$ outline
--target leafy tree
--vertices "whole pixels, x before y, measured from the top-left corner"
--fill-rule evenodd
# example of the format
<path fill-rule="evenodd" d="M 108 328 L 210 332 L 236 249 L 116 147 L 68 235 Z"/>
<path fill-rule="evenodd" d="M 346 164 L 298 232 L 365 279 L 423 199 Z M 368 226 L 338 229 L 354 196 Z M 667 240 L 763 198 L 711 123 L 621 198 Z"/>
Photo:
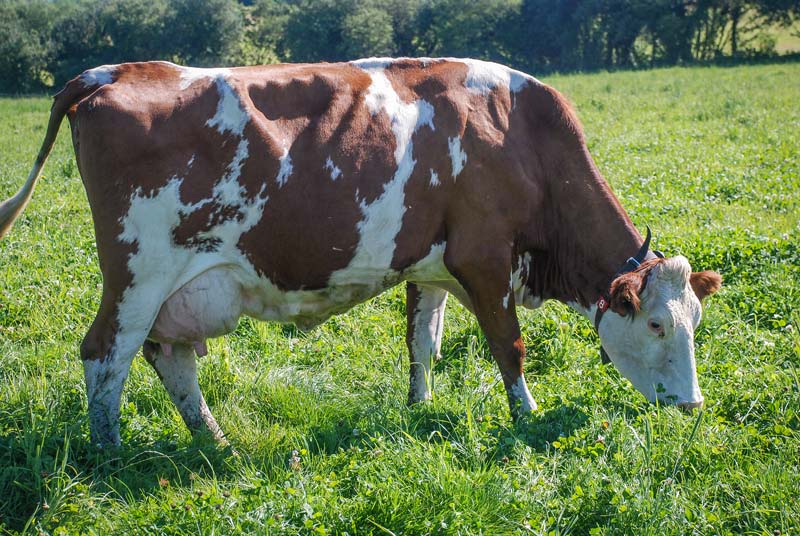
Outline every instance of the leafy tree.
<path fill-rule="evenodd" d="M 53 52 L 52 42 L 50 38 L 53 15 L 52 5 L 43 0 L 33 0 L 29 1 L 0 1 L 0 67 L 0 93 L 23 93 L 43 89 L 50 80 L 48 68 Z"/>
<path fill-rule="evenodd" d="M 274 63 L 290 59 L 284 37 L 289 19 L 292 15 L 293 6 L 285 1 L 277 0 L 256 0 L 251 11 L 245 15 L 246 23 L 245 34 L 241 44 L 237 59 L 246 64 L 259 64 Z"/>
<path fill-rule="evenodd" d="M 111 63 L 113 52 L 109 50 L 114 42 L 104 34 L 101 5 L 87 0 L 77 2 L 60 1 L 56 3 L 58 14 L 53 26 L 53 36 L 55 56 L 51 68 L 54 75 L 56 85 L 61 85 L 87 68 L 106 63 Z"/>
<path fill-rule="evenodd" d="M 368 56 L 467 56 L 497 61 L 535 72 L 664 65 L 711 59 L 725 55 L 770 53 L 774 45 L 761 30 L 795 22 L 800 18 L 800 0 L 0 0 L 0 92 L 34 91 L 63 82 L 87 68 L 101 64 L 160 59 L 198 66 L 286 61 L 339 61 Z"/>
<path fill-rule="evenodd" d="M 516 37 L 517 23 L 521 3 L 516 0 L 427 0 L 421 6 L 417 16 L 418 30 L 418 48 L 421 53 L 434 56 L 442 55 L 483 58 L 510 63 L 513 59 L 513 51 L 518 48 L 511 37 Z"/>
<path fill-rule="evenodd" d="M 55 55 L 51 67 L 58 85 L 87 69 L 97 65 L 157 59 L 170 59 L 171 55 L 165 45 L 165 32 L 168 7 L 166 0 L 111 0 L 101 3 L 89 0 L 61 0 L 55 3 L 58 14 L 53 26 L 53 38 Z"/>
<path fill-rule="evenodd" d="M 602 3 L 605 9 L 600 13 L 601 29 L 604 35 L 604 67 L 611 68 L 615 66 L 628 67 L 634 65 L 636 60 L 634 49 L 634 44 L 644 30 L 647 10 L 649 4 L 649 0 L 607 0 Z"/>
<path fill-rule="evenodd" d="M 344 39 L 342 33 L 343 21 L 353 10 L 356 0 L 300 0 L 295 4 L 286 26 L 285 42 L 288 53 L 292 60 L 309 62 L 322 61 L 339 61 L 347 59 L 344 49 Z"/>
<path fill-rule="evenodd" d="M 420 56 L 418 38 L 418 23 L 417 19 L 420 9 L 422 0 L 385 0 L 378 5 L 391 17 L 394 40 L 394 53 L 400 56 Z"/>
<path fill-rule="evenodd" d="M 581 0 L 524 0 L 521 12 L 522 36 L 521 46 L 525 59 L 524 67 L 534 72 L 544 72 L 556 69 L 576 69 L 574 52 L 579 43 L 579 39 L 574 17 Z"/>
<path fill-rule="evenodd" d="M 235 63 L 234 53 L 243 37 L 244 23 L 241 7 L 233 0 L 170 0 L 165 22 L 165 27 L 168 33 L 165 37 L 164 50 L 170 52 L 175 60 L 187 64 L 201 66 Z"/>
<path fill-rule="evenodd" d="M 342 53 L 344 57 L 351 59 L 373 56 L 390 56 L 394 54 L 396 49 L 394 39 L 393 21 L 391 15 L 386 11 L 374 5 L 364 4 L 358 6 L 342 20 Z"/>
<path fill-rule="evenodd" d="M 167 46 L 165 47 L 168 31 L 165 20 L 168 13 L 168 3 L 164 0 L 107 0 L 100 12 L 103 30 L 109 42 L 109 48 L 116 50 L 110 54 L 109 60 L 115 63 L 126 61 L 139 61 L 151 59 L 166 59 Z"/>

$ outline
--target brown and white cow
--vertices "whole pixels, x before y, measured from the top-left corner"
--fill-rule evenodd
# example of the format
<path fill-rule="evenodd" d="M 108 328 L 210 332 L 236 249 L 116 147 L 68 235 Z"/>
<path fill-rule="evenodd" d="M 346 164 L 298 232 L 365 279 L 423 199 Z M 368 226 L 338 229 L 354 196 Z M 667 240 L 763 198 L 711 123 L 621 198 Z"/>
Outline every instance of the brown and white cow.
<path fill-rule="evenodd" d="M 475 314 L 497 361 L 514 416 L 537 408 L 522 377 L 525 352 L 514 307 L 536 308 L 546 299 L 559 299 L 597 321 L 600 338 L 612 361 L 646 397 L 693 407 L 703 402 L 696 375 L 692 336 L 701 316 L 700 300 L 720 287 L 720 276 L 713 272 L 692 273 L 686 258 L 654 259 L 617 278 L 618 270 L 644 242 L 591 160 L 578 120 L 560 93 L 525 74 L 490 62 L 447 59 L 370 59 L 341 64 L 285 65 L 223 69 L 187 68 L 164 62 L 122 64 L 91 69 L 74 79 L 55 97 L 45 141 L 24 187 L 0 206 L 0 236 L 6 233 L 30 197 L 64 115 L 69 116 L 76 158 L 92 210 L 104 287 L 99 311 L 81 346 L 93 442 L 118 444 L 120 395 L 132 361 L 140 348 L 163 382 L 189 428 L 222 435 L 199 390 L 194 354 L 206 354 L 206 340 L 232 331 L 241 315 L 311 327 L 407 280 L 408 344 L 411 357 L 409 403 L 430 398 L 431 358 L 439 356 L 446 299 L 449 292 Z M 612 305 L 600 321 L 598 301 Z"/>

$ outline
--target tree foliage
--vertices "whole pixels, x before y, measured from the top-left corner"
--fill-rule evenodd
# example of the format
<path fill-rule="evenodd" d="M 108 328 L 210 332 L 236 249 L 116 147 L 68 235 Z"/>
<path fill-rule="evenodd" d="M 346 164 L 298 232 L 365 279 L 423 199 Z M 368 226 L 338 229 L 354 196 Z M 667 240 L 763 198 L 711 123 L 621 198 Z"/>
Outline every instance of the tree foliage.
<path fill-rule="evenodd" d="M 0 0 L 0 92 L 31 92 L 62 83 L 83 70 L 96 65 L 129 61 L 161 59 L 199 66 L 278 62 L 342 61 L 365 56 L 468 56 L 503 62 L 534 72 L 668 65 L 733 56 L 773 53 L 774 43 L 763 29 L 794 24 L 800 17 L 800 0 L 239 0 Z"/>
<path fill-rule="evenodd" d="M 53 45 L 51 39 L 54 10 L 45 0 L 32 0 L 28 2 L 0 2 L 0 92 L 26 92 L 40 90 L 49 82 L 48 69 L 52 62 Z"/>

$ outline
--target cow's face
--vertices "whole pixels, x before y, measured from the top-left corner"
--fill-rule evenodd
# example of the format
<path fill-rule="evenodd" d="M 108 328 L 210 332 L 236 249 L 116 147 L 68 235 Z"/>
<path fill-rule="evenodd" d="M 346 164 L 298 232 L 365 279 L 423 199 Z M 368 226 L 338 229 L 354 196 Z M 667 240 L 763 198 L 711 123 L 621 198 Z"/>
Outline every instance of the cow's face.
<path fill-rule="evenodd" d="M 677 404 L 687 409 L 702 406 L 703 397 L 698 384 L 694 351 L 694 333 L 701 319 L 701 299 L 719 289 L 722 278 L 715 272 L 693 272 L 686 258 L 678 256 L 673 258 L 649 260 L 635 271 L 618 277 L 612 282 L 610 298 L 611 309 L 603 316 L 599 328 L 602 344 L 614 365 L 642 393 L 652 402 Z"/>

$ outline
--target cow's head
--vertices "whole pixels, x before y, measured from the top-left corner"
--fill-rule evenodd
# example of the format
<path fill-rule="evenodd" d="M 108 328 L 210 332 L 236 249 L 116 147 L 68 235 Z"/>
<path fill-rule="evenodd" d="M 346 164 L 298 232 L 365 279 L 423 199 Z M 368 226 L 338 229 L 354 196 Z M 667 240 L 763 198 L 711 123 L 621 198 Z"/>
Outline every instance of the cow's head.
<path fill-rule="evenodd" d="M 686 409 L 698 407 L 703 404 L 703 397 L 698 384 L 694 351 L 694 332 L 701 319 L 701 301 L 721 287 L 721 276 L 714 271 L 692 272 L 686 257 L 677 256 L 667 259 L 653 259 L 645 262 L 634 271 L 618 276 L 611 284 L 610 309 L 603 317 L 598 329 L 603 347 L 616 367 L 634 386 L 650 400 L 679 405 Z"/>

